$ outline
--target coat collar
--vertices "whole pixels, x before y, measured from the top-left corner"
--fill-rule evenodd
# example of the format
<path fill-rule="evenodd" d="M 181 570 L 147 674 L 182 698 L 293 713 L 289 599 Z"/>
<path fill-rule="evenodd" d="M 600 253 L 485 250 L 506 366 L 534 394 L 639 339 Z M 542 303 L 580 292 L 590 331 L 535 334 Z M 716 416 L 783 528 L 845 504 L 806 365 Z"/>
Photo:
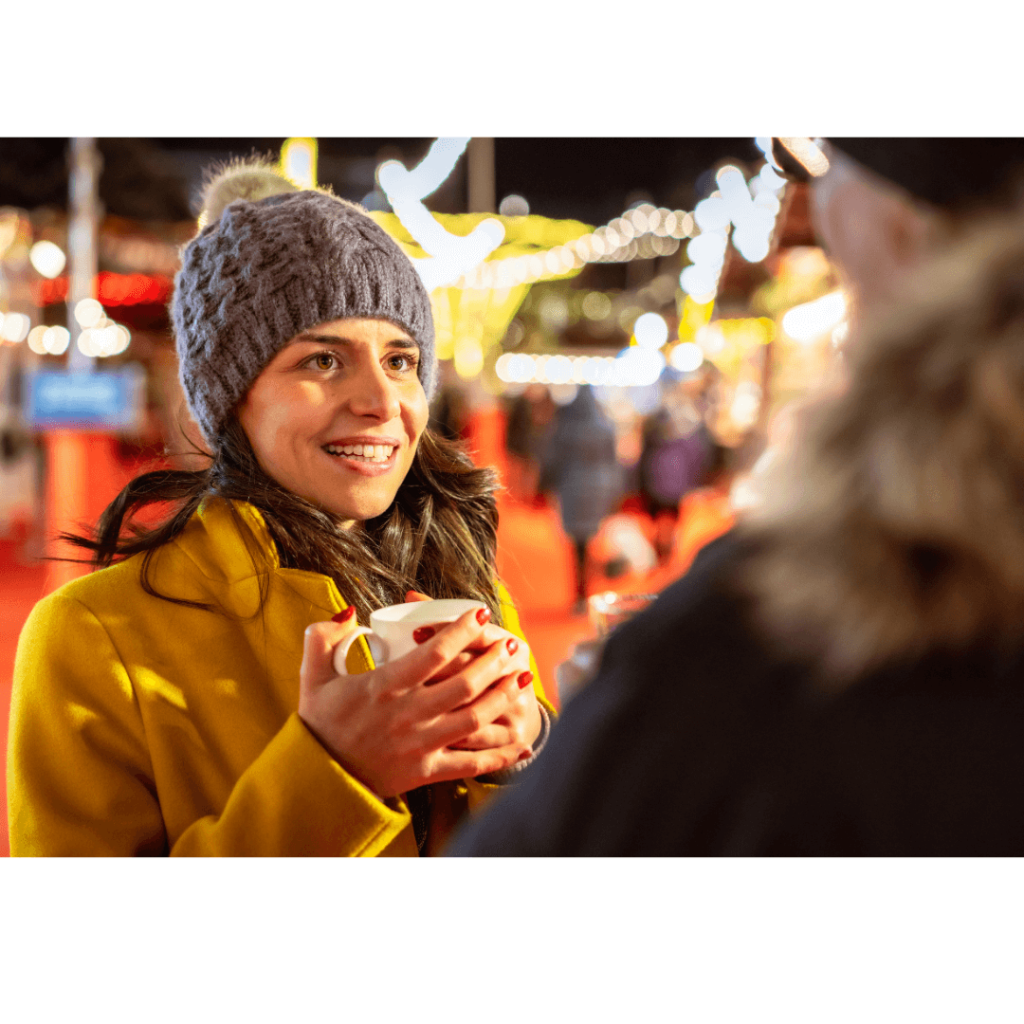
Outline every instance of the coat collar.
<path fill-rule="evenodd" d="M 279 554 L 260 511 L 249 503 L 214 498 L 205 500 L 176 543 L 209 580 L 224 587 L 227 592 L 246 593 L 264 576 L 269 574 L 328 615 L 347 607 L 332 578 L 318 573 L 281 567 Z"/>

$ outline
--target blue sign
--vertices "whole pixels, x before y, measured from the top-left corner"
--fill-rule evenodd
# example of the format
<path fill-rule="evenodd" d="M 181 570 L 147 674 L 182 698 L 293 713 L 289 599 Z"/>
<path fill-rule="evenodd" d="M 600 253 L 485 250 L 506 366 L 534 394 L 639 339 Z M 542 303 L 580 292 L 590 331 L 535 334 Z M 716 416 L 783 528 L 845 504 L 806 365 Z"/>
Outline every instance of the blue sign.
<path fill-rule="evenodd" d="M 40 370 L 27 373 L 24 378 L 24 415 L 33 429 L 71 428 L 118 429 L 130 427 L 138 422 L 143 408 L 144 370 L 136 364 L 113 371 L 72 372 L 56 370 Z"/>

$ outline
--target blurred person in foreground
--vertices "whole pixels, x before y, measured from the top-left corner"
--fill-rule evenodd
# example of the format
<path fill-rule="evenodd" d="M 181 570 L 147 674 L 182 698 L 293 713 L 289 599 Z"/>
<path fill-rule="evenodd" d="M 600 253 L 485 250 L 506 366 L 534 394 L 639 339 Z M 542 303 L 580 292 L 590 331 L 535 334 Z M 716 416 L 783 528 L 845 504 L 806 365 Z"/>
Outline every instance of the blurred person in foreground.
<path fill-rule="evenodd" d="M 614 511 L 622 494 L 623 474 L 617 457 L 615 427 L 601 408 L 590 385 L 581 385 L 572 401 L 558 410 L 542 456 L 539 490 L 557 495 L 560 519 L 564 530 L 573 543 L 575 600 L 573 614 L 586 614 L 587 548 L 606 518 Z"/>
<path fill-rule="evenodd" d="M 36 605 L 22 632 L 15 665 L 8 766 L 11 850 L 14 855 L 218 855 L 413 856 L 435 852 L 462 813 L 528 771 L 544 742 L 550 716 L 513 607 L 495 572 L 496 516 L 494 472 L 476 468 L 461 448 L 426 429 L 437 369 L 430 300 L 408 257 L 362 209 L 321 190 L 300 190 L 259 162 L 230 166 L 206 190 L 206 227 L 185 247 L 171 307 L 184 392 L 211 453 L 209 469 L 148 473 L 132 481 L 106 510 L 94 537 L 78 537 L 99 570 L 63 587 Z M 377 667 L 362 635 L 348 653 L 346 676 L 333 668 L 334 647 L 375 609 L 424 596 L 477 599 L 482 605 L 445 627 L 423 626 L 413 652 Z M 132 516 L 153 503 L 166 503 L 167 518 L 149 530 Z"/>
<path fill-rule="evenodd" d="M 772 472 L 764 504 L 700 554 L 689 573 L 609 639 L 596 675 L 569 704 L 535 775 L 456 839 L 454 855 L 1022 855 L 1024 846 L 1024 206 L 1013 193 L 1024 151 L 1017 140 L 852 140 L 846 152 L 841 141 L 823 150 L 829 167 L 811 187 L 820 237 L 856 292 L 856 321 L 847 346 L 845 384 L 802 412 L 791 451 Z M 888 179 L 866 168 L 867 163 L 887 168 Z"/>

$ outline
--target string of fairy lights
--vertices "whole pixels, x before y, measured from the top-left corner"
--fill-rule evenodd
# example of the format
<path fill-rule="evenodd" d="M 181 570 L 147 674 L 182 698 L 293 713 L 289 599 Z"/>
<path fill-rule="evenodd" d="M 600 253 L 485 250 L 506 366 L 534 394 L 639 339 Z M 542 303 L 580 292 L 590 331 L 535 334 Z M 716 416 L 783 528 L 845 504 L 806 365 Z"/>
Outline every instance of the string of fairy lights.
<path fill-rule="evenodd" d="M 678 251 L 683 239 L 691 239 L 685 252 L 691 263 L 680 274 L 680 289 L 702 303 L 714 300 L 729 242 L 747 262 L 759 262 L 769 254 L 771 238 L 781 206 L 780 195 L 786 183 L 767 162 L 748 182 L 739 168 L 728 164 L 716 173 L 718 188 L 691 211 L 657 208 L 648 203 L 639 204 L 581 238 L 536 253 L 481 262 L 457 281 L 462 288 L 501 289 L 558 277 L 591 263 L 620 263 L 671 255 Z"/>
<path fill-rule="evenodd" d="M 682 239 L 691 237 L 695 227 L 692 215 L 685 211 L 657 208 L 650 204 L 641 204 L 593 231 L 574 240 L 537 253 L 481 262 L 457 282 L 461 287 L 503 289 L 563 275 L 588 263 L 621 263 L 636 259 L 671 255 L 678 251 Z"/>
<path fill-rule="evenodd" d="M 685 238 L 690 265 L 680 274 L 680 288 L 702 302 L 714 297 L 730 239 L 742 258 L 754 263 L 767 257 L 785 182 L 768 163 L 748 182 L 739 168 L 728 164 L 716 173 L 717 189 L 691 211 L 674 210 L 643 203 L 627 210 L 608 223 L 572 241 L 529 254 L 489 259 L 505 238 L 505 226 L 496 218 L 484 218 L 467 237 L 448 232 L 423 203 L 445 181 L 466 149 L 469 138 L 437 139 L 421 162 L 410 170 L 394 159 L 379 165 L 377 179 L 397 218 L 428 256 L 412 260 L 429 290 L 448 284 L 471 289 L 505 289 L 563 276 L 590 263 L 620 263 L 675 254 Z"/>

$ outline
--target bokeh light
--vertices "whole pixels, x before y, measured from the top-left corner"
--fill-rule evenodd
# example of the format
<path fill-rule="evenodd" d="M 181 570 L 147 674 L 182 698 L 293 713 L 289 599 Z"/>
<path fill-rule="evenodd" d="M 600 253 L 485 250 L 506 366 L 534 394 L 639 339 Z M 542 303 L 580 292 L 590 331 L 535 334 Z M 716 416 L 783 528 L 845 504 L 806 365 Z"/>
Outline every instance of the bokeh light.
<path fill-rule="evenodd" d="M 27 339 L 27 343 L 30 350 L 41 355 L 47 353 L 43 343 L 43 337 L 49 328 L 45 325 L 40 325 L 33 328 L 29 333 Z"/>
<path fill-rule="evenodd" d="M 70 343 L 70 333 L 66 327 L 58 325 L 47 328 L 41 339 L 42 345 L 46 353 L 54 355 L 61 355 L 66 352 Z"/>
<path fill-rule="evenodd" d="M 35 243 L 30 250 L 29 257 L 31 263 L 35 270 L 43 276 L 52 279 L 58 277 L 66 265 L 66 257 L 63 251 L 54 243 L 46 240 L 42 240 Z"/>
<path fill-rule="evenodd" d="M 15 312 L 6 314 L 0 326 L 0 338 L 6 342 L 18 343 L 25 340 L 29 333 L 31 326 L 31 320 L 27 315 Z"/>
<path fill-rule="evenodd" d="M 501 216 L 516 217 L 525 216 L 530 213 L 530 209 L 529 204 L 523 196 L 516 194 L 510 194 L 503 199 L 499 205 L 498 211 Z"/>
<path fill-rule="evenodd" d="M 74 308 L 74 318 L 83 329 L 88 329 L 96 326 L 105 315 L 103 307 L 96 299 L 86 298 L 79 301 Z"/>
<path fill-rule="evenodd" d="M 694 342 L 685 342 L 674 347 L 670 355 L 670 365 L 675 369 L 682 372 L 693 372 L 701 366 L 704 360 L 704 354 L 700 346 Z"/>
<path fill-rule="evenodd" d="M 606 319 L 612 313 L 612 301 L 604 292 L 592 291 L 585 296 L 582 303 L 582 312 L 590 320 L 598 321 Z"/>
<path fill-rule="evenodd" d="M 842 291 L 837 291 L 792 308 L 782 318 L 781 325 L 786 334 L 797 342 L 810 343 L 830 332 L 843 320 L 846 314 L 846 301 Z"/>
<path fill-rule="evenodd" d="M 633 333 L 639 346 L 656 350 L 667 342 L 669 335 L 669 327 L 663 317 L 656 313 L 650 312 L 640 315 L 633 326 Z"/>
<path fill-rule="evenodd" d="M 665 360 L 659 351 L 634 346 L 623 350 L 616 359 L 616 376 L 615 383 L 621 386 L 643 386 L 652 384 L 657 381 L 666 364 Z"/>

